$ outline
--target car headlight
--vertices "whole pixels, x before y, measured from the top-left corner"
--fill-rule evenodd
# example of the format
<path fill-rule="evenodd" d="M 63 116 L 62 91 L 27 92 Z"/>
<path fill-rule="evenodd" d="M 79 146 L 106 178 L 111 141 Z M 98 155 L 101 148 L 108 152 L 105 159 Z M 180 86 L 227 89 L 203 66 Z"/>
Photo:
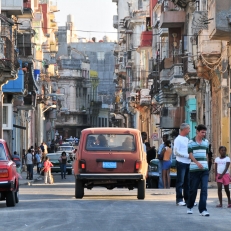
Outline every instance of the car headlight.
<path fill-rule="evenodd" d="M 155 166 L 149 166 L 149 171 L 152 171 L 157 172 L 158 170 L 158 166 L 154 165 Z"/>

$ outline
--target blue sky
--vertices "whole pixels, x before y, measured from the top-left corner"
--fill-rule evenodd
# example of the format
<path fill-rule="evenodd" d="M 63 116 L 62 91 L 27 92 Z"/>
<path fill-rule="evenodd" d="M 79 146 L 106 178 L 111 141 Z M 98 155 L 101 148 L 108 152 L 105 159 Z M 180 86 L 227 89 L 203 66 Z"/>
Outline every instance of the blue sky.
<path fill-rule="evenodd" d="M 117 32 L 113 27 L 113 15 L 117 15 L 116 7 L 116 3 L 113 3 L 112 0 L 53 0 L 53 2 L 57 2 L 58 7 L 60 12 L 56 13 L 56 20 L 59 26 L 65 25 L 66 19 L 68 14 L 72 14 L 74 16 L 74 20 L 75 26 L 77 30 L 94 31 L 99 31 L 103 33 L 89 32 L 77 32 L 79 37 L 84 37 L 89 38 L 96 37 L 98 42 L 105 34 L 113 41 L 117 39 L 116 33 L 105 33 L 108 32 Z"/>

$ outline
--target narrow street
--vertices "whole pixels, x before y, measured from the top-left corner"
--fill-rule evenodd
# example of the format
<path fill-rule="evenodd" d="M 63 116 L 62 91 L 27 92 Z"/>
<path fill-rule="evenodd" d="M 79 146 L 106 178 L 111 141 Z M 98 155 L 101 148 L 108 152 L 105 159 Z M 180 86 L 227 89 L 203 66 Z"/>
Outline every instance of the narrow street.
<path fill-rule="evenodd" d="M 230 220 L 231 210 L 225 207 L 227 202 L 224 199 L 224 208 L 221 209 L 215 208 L 217 201 L 216 189 L 209 189 L 208 210 L 210 213 L 210 217 L 200 217 L 196 207 L 193 215 L 186 214 L 186 207 L 175 206 L 175 194 L 174 187 L 168 190 L 150 189 L 146 189 L 146 197 L 144 201 L 136 199 L 136 190 L 130 191 L 123 189 L 119 189 L 109 190 L 98 188 L 91 190 L 86 190 L 84 198 L 81 200 L 74 199 L 74 177 L 68 175 L 66 180 L 62 180 L 59 174 L 54 175 L 55 184 L 51 185 L 46 185 L 41 181 L 36 181 L 32 186 L 24 185 L 20 186 L 20 202 L 14 208 L 7 208 L 4 201 L 0 202 L 0 209 L 1 225 L 6 231 L 11 230 L 21 230 L 25 231 L 30 230 L 99 230 L 103 231 L 112 230 L 183 230 L 230 230 Z"/>

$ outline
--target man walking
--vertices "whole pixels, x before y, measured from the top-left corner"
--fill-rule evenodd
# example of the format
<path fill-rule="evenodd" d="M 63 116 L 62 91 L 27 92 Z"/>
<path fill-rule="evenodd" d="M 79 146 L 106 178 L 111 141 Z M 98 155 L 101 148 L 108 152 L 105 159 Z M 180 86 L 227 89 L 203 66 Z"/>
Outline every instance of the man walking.
<path fill-rule="evenodd" d="M 191 159 L 189 158 L 188 149 L 188 139 L 186 136 L 189 134 L 190 130 L 190 126 L 186 123 L 182 123 L 180 127 L 180 133 L 174 141 L 174 153 L 176 157 L 177 176 L 176 181 L 176 204 L 181 206 L 185 206 L 188 199 L 189 191 L 189 170 Z M 183 196 L 182 193 L 182 188 L 183 190 Z M 184 198 L 185 202 L 183 200 Z"/>
<path fill-rule="evenodd" d="M 168 139 L 168 134 L 165 134 L 162 136 L 163 142 L 159 147 L 158 151 L 158 155 L 157 157 L 159 160 L 158 168 L 159 170 L 159 177 L 158 188 L 163 188 L 162 172 L 163 158 L 161 157 L 161 153 L 163 149 L 165 146 L 165 144 L 164 144 Z"/>
<path fill-rule="evenodd" d="M 188 150 L 190 158 L 192 161 L 190 165 L 190 184 L 189 197 L 187 203 L 187 213 L 189 214 L 193 214 L 193 210 L 192 209 L 194 205 L 197 194 L 197 190 L 199 185 L 201 185 L 200 199 L 198 207 L 200 215 L 203 216 L 209 216 L 209 213 L 207 211 L 206 205 L 208 190 L 208 186 L 209 172 L 207 158 L 209 146 L 209 143 L 207 139 L 205 139 L 206 132 L 207 130 L 206 126 L 202 125 L 198 125 L 196 129 L 197 129 L 197 132 L 196 137 L 189 141 L 189 145 Z"/>

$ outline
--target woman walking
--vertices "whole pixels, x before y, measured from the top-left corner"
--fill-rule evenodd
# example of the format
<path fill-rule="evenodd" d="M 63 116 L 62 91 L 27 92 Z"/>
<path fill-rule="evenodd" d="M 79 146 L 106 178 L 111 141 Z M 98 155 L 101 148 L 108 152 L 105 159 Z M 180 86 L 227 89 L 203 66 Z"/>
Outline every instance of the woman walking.
<path fill-rule="evenodd" d="M 172 153 L 171 142 L 172 141 L 168 140 L 165 143 L 165 147 L 163 151 L 163 161 L 162 172 L 163 182 L 164 188 L 170 188 L 170 175 L 171 159 L 170 161 Z"/>
<path fill-rule="evenodd" d="M 61 178 L 64 179 L 62 178 L 66 179 L 66 169 L 67 159 L 66 152 L 62 152 L 60 159 L 60 163 L 61 173 Z"/>

